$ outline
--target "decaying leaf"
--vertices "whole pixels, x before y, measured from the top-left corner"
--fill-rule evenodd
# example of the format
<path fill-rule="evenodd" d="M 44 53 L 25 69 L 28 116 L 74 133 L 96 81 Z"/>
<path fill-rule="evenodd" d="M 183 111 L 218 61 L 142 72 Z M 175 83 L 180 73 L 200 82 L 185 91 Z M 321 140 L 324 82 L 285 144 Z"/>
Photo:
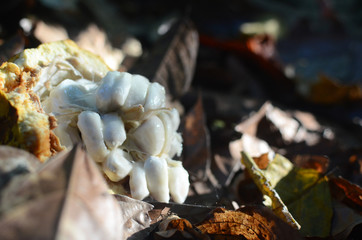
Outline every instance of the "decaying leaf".
<path fill-rule="evenodd" d="M 326 237 L 330 235 L 333 213 L 333 206 L 328 184 L 328 178 L 322 175 L 317 171 L 313 169 L 304 169 L 295 167 L 284 177 L 278 182 L 275 188 L 281 198 L 287 206 L 289 211 L 301 226 L 301 233 L 306 236 L 311 236 Z"/>
<path fill-rule="evenodd" d="M 306 236 L 328 237 L 330 234 L 332 224 L 333 206 L 328 184 L 328 178 L 320 174 L 318 170 L 310 168 L 300 168 L 293 165 L 289 160 L 278 154 L 274 158 L 265 169 L 259 169 L 257 162 L 250 158 L 247 154 L 243 153 L 243 161 L 248 171 L 252 176 L 254 181 L 264 195 L 270 197 L 263 203 L 272 208 L 278 216 L 289 216 L 295 219 L 301 227 L 301 233 Z M 287 207 L 286 211 L 281 212 L 275 211 L 280 204 Z"/>
<path fill-rule="evenodd" d="M 159 231 L 155 233 L 155 239 L 225 239 L 229 240 L 234 239 L 246 239 L 250 240 L 273 239 L 302 239 L 298 232 L 275 215 L 270 209 L 260 206 L 245 206 L 236 210 L 227 210 L 224 208 L 217 208 L 208 213 L 201 222 L 193 225 L 185 218 L 181 218 L 176 215 L 171 215 L 165 218 L 160 224 L 158 229 Z"/>
<path fill-rule="evenodd" d="M 8 186 L 3 192 L 1 202 L 0 234 L 2 239 L 77 239 L 81 238 L 94 239 L 124 239 L 140 229 L 133 224 L 132 230 L 124 231 L 125 223 L 135 223 L 131 218 L 138 216 L 143 210 L 147 211 L 150 207 L 138 206 L 136 202 L 125 201 L 120 205 L 114 196 L 108 193 L 108 187 L 96 164 L 89 158 L 81 147 L 77 146 L 68 152 L 62 152 L 49 161 L 36 171 L 21 178 L 16 178 L 10 182 Z M 121 206 L 125 208 L 132 209 L 133 213 L 122 216 Z M 141 226 L 145 222 L 135 219 L 136 222 L 142 222 Z"/>
<path fill-rule="evenodd" d="M 271 187 L 272 185 L 270 181 L 266 177 L 263 172 L 246 152 L 242 152 L 242 162 L 245 166 L 249 173 L 260 190 L 265 196 L 269 197 L 271 201 L 270 204 L 271 208 L 276 215 L 295 228 L 299 229 L 300 225 L 296 221 L 290 213 L 277 192 Z"/>
<path fill-rule="evenodd" d="M 268 209 L 264 207 L 257 207 L 247 206 L 234 211 L 221 208 L 215 209 L 206 220 L 196 226 L 201 232 L 210 235 L 214 239 L 246 239 L 250 240 L 273 239 L 301 239 L 297 231 L 277 217 Z"/>
<path fill-rule="evenodd" d="M 190 21 L 183 19 L 173 25 L 171 29 L 157 43 L 149 54 L 131 69 L 129 71 L 133 73 L 140 73 L 153 82 L 158 82 L 166 88 L 166 92 L 170 93 L 174 97 L 179 97 L 185 93 L 190 87 L 195 68 L 199 42 L 198 39 L 198 34 L 194 26 Z"/>
<path fill-rule="evenodd" d="M 193 226 L 187 219 L 178 217 L 177 215 L 170 215 L 161 222 L 159 226 L 159 231 L 155 233 L 155 238 L 156 240 L 161 239 L 206 239 L 204 240 L 211 239 L 206 235 L 202 234 L 201 232 L 196 230 Z"/>
<path fill-rule="evenodd" d="M 121 223 L 120 228 L 122 228 L 123 238 L 131 240 L 132 239 L 140 239 L 145 237 L 150 233 L 144 230 L 148 228 L 151 223 L 151 219 L 148 213 L 153 209 L 153 206 L 143 201 L 134 199 L 127 196 L 121 195 L 115 195 L 120 207 Z"/>
<path fill-rule="evenodd" d="M 356 185 L 341 177 L 330 177 L 329 181 L 331 189 L 331 192 L 336 199 L 344 203 L 359 213 L 362 214 L 362 190 L 360 186 Z"/>
<path fill-rule="evenodd" d="M 201 97 L 199 97 L 193 108 L 188 112 L 184 119 L 183 136 L 184 141 L 183 152 L 183 156 L 184 160 L 183 163 L 186 169 L 190 171 L 200 179 L 204 179 L 210 167 L 210 159 L 211 155 L 210 150 L 210 138 L 208 130 L 206 126 L 206 121 Z"/>

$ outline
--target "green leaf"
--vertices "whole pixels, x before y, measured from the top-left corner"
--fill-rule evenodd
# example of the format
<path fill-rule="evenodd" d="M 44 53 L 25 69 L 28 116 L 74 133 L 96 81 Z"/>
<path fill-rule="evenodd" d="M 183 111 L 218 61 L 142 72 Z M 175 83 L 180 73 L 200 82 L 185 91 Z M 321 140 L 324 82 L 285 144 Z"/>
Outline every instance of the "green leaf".
<path fill-rule="evenodd" d="M 294 167 L 290 173 L 278 182 L 275 188 L 293 216 L 300 224 L 302 226 L 301 233 L 307 236 L 311 236 L 326 237 L 330 235 L 333 211 L 332 201 L 327 178 L 320 175 L 317 170 L 311 169 L 304 169 Z"/>
<path fill-rule="evenodd" d="M 290 223 L 290 219 L 294 225 L 300 224 L 301 228 L 301 233 L 306 236 L 321 237 L 326 237 L 330 235 L 333 211 L 332 201 L 327 178 L 321 175 L 317 170 L 309 169 L 297 168 L 286 158 L 278 154 L 276 154 L 273 160 L 269 162 L 268 166 L 263 170 L 259 168 L 255 162 L 247 153 L 242 152 L 242 162 L 245 166 L 247 170 L 251 175 L 254 181 L 264 195 L 269 198 L 270 202 L 265 202 L 266 205 L 272 208 L 276 215 Z"/>
<path fill-rule="evenodd" d="M 271 184 L 264 174 L 266 170 L 261 170 L 250 156 L 246 152 L 242 152 L 242 162 L 246 167 L 246 168 L 252 177 L 255 183 L 263 194 L 268 197 L 269 197 L 271 201 L 270 206 L 275 214 L 295 228 L 299 229 L 300 226 L 289 212 L 287 208 L 278 194 L 271 186 Z"/>

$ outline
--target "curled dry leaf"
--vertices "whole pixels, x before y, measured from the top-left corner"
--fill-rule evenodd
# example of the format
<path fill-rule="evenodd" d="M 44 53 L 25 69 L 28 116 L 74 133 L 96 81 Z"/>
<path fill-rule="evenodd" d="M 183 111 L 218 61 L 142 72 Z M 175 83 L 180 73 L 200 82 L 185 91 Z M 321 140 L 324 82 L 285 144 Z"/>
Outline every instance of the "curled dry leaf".
<path fill-rule="evenodd" d="M 158 42 L 153 48 L 150 54 L 143 59 L 131 69 L 128 71 L 135 73 L 140 73 L 149 79 L 153 82 L 158 82 L 166 88 L 166 92 L 171 93 L 172 96 L 176 98 L 182 96 L 190 87 L 196 64 L 199 42 L 198 37 L 198 33 L 192 22 L 186 19 L 182 19 L 174 24 L 171 28 Z"/>
<path fill-rule="evenodd" d="M 284 222 L 276 216 L 268 209 L 264 207 L 256 207 L 247 206 L 234 211 L 221 208 L 215 209 L 210 215 L 210 216 L 201 223 L 195 226 L 203 233 L 212 237 L 212 239 L 246 239 L 250 240 L 273 239 L 301 239 L 297 231 Z"/>
<path fill-rule="evenodd" d="M 134 232 L 123 231 L 123 224 L 140 212 L 140 208 L 134 206 L 135 203 L 123 203 L 123 208 L 135 209 L 136 213 L 122 216 L 120 206 L 115 197 L 109 194 L 107 184 L 95 163 L 89 158 L 81 147 L 77 146 L 68 152 L 62 152 L 49 161 L 36 171 L 25 176 L 21 179 L 17 178 L 11 181 L 8 186 L 3 192 L 0 206 L 3 211 L 0 220 L 0 239 L 7 239 L 77 239 L 81 238 L 94 239 L 124 239 Z M 139 228 L 133 230 L 139 231 Z"/>
<path fill-rule="evenodd" d="M 143 232 L 143 230 L 149 227 L 151 222 L 151 219 L 148 213 L 153 209 L 153 206 L 143 201 L 138 200 L 122 195 L 115 195 L 120 207 L 121 223 L 120 228 L 122 228 L 123 236 L 124 239 L 128 238 L 129 240 L 134 239 L 139 239 L 144 236 L 149 234 L 147 232 Z"/>
<path fill-rule="evenodd" d="M 270 102 L 266 102 L 259 110 L 259 111 L 246 120 L 236 126 L 236 131 L 253 136 L 257 137 L 267 142 L 270 146 L 279 147 L 285 147 L 293 144 L 306 142 L 304 143 L 309 146 L 316 145 L 321 138 L 317 133 L 322 130 L 322 127 L 318 125 L 314 118 L 309 115 L 300 111 L 294 112 L 288 111 L 284 111 L 274 106 Z"/>

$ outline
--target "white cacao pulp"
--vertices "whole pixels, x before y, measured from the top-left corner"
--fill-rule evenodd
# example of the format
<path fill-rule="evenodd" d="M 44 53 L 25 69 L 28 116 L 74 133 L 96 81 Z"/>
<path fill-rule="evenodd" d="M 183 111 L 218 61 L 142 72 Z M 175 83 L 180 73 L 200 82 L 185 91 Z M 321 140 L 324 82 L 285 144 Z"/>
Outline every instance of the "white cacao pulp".
<path fill-rule="evenodd" d="M 180 161 L 172 160 L 175 156 L 179 156 L 182 151 L 182 136 L 177 132 L 180 122 L 180 118 L 176 109 L 167 108 L 165 91 L 164 87 L 157 83 L 151 83 L 145 77 L 124 72 L 110 71 L 100 82 L 85 79 L 82 75 L 78 80 L 66 79 L 52 89 L 47 98 L 42 102 L 46 112 L 54 114 L 58 121 L 58 126 L 54 131 L 64 146 L 68 147 L 78 142 L 83 141 L 90 156 L 101 165 L 104 172 L 110 181 L 117 182 L 129 176 L 129 182 L 132 198 L 143 199 L 150 195 L 158 201 L 168 202 L 171 196 L 172 200 L 179 203 L 184 202 L 187 196 L 189 187 L 189 177 L 187 172 Z"/>

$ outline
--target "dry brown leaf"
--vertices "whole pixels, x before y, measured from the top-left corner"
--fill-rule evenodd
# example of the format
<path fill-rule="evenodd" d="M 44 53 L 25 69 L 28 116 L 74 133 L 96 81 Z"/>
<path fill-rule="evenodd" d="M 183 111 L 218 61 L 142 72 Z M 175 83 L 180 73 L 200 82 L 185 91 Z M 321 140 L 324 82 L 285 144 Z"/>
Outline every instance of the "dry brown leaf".
<path fill-rule="evenodd" d="M 199 97 L 197 101 L 191 110 L 187 114 L 184 118 L 183 127 L 183 164 L 185 168 L 190 172 L 192 176 L 196 176 L 199 180 L 203 179 L 204 181 L 207 177 L 212 178 L 210 168 L 211 160 L 210 139 L 209 132 L 206 126 L 206 121 L 201 97 Z"/>
<path fill-rule="evenodd" d="M 304 142 L 309 146 L 317 144 L 320 139 L 316 131 L 321 131 L 321 127 L 307 114 L 303 114 L 299 111 L 295 113 L 290 111 L 284 111 L 277 107 L 273 106 L 270 102 L 266 102 L 259 110 L 259 111 L 251 116 L 246 120 L 236 126 L 236 131 L 253 136 L 257 137 L 267 142 L 270 146 L 283 147 L 296 143 L 300 143 Z"/>
<path fill-rule="evenodd" d="M 148 236 L 149 232 L 144 230 L 150 226 L 152 220 L 149 213 L 153 208 L 153 206 L 143 201 L 134 199 L 127 196 L 121 195 L 115 195 L 120 207 L 121 222 L 119 227 L 122 228 L 123 238 L 128 238 L 128 240 L 135 239 L 139 239 Z"/>
<path fill-rule="evenodd" d="M 362 214 L 362 188 L 359 186 L 350 182 L 347 180 L 341 177 L 330 177 L 329 180 L 332 195 L 338 200 L 344 203 L 348 206 L 356 211 L 360 214 Z"/>
<path fill-rule="evenodd" d="M 153 82 L 158 82 L 166 88 L 166 92 L 171 94 L 175 98 L 179 97 L 185 93 L 190 87 L 195 67 L 199 43 L 197 30 L 190 21 L 183 19 L 176 23 L 172 27 L 158 42 L 153 48 L 151 52 L 139 63 L 134 66 L 128 71 L 133 73 L 142 74 Z"/>
<path fill-rule="evenodd" d="M 199 97 L 196 103 L 192 109 L 187 114 L 184 118 L 183 133 L 183 138 L 184 144 L 183 148 L 184 166 L 187 170 L 195 173 L 202 179 L 205 175 L 205 166 L 209 166 L 210 156 L 210 150 L 209 133 L 206 127 L 205 121 L 206 121 L 201 97 Z"/>
<path fill-rule="evenodd" d="M 196 229 L 194 227 L 187 219 L 178 217 L 177 215 L 170 215 L 161 222 L 159 226 L 159 231 L 155 233 L 155 238 L 156 240 L 163 239 L 163 240 L 168 239 L 200 239 L 209 240 L 210 238 Z"/>
<path fill-rule="evenodd" d="M 270 102 L 267 102 L 263 104 L 257 112 L 252 114 L 250 117 L 238 124 L 235 128 L 235 130 L 244 134 L 248 134 L 252 136 L 256 136 L 258 128 L 258 124 L 261 120 L 266 114 L 268 108 L 270 108 L 271 104 Z"/>
<path fill-rule="evenodd" d="M 70 151 L 58 154 L 55 158 L 51 159 L 38 170 L 21 178 L 16 178 L 10 182 L 8 186 L 3 192 L 1 202 L 2 215 L 0 221 L 0 239 L 52 239 L 56 238 L 69 239 L 123 239 L 135 232 L 124 231 L 123 227 L 133 216 L 139 214 L 139 209 L 132 203 L 122 207 L 131 209 L 132 207 L 136 209 L 136 214 L 129 214 L 125 216 L 121 216 L 122 211 L 115 197 L 108 193 L 108 187 L 96 164 L 89 158 L 81 147 L 77 146 Z M 134 231 L 139 231 L 137 227 Z"/>
<path fill-rule="evenodd" d="M 191 223 L 188 220 L 184 219 L 175 219 L 171 221 L 170 221 L 167 226 L 166 230 L 175 229 L 179 230 L 180 231 L 186 231 L 193 228 Z"/>
<path fill-rule="evenodd" d="M 297 231 L 277 217 L 268 209 L 264 207 L 256 207 L 247 206 L 239 209 L 235 211 L 219 208 L 213 211 L 209 217 L 201 223 L 195 226 L 203 233 L 207 233 L 214 239 L 246 239 L 250 240 L 273 239 L 301 239 Z"/>

